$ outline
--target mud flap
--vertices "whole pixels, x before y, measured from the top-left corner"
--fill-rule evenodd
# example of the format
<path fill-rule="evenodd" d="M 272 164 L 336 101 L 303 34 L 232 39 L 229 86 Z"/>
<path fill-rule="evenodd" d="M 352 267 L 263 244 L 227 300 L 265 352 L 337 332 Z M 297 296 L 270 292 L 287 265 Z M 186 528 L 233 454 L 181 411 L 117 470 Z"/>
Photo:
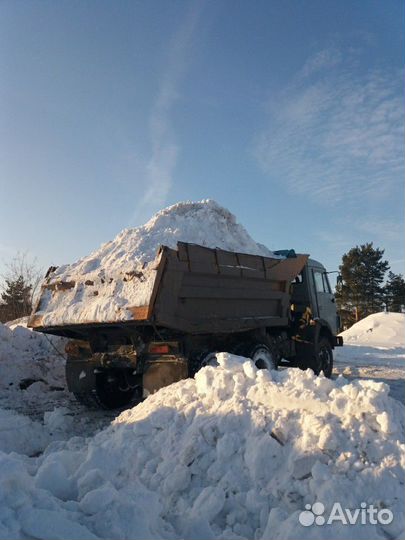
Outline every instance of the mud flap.
<path fill-rule="evenodd" d="M 301 342 L 296 342 L 295 344 L 297 363 L 299 368 L 305 370 L 309 367 L 315 371 L 315 348 L 313 343 Z"/>
<path fill-rule="evenodd" d="M 303 339 L 295 341 L 295 346 L 299 368 L 305 370 L 309 368 L 313 370 L 315 373 L 319 373 L 320 366 L 316 348 L 316 344 L 318 343 L 320 331 L 320 326 L 317 324 L 313 325 L 308 325 L 303 333 Z"/>
<path fill-rule="evenodd" d="M 66 379 L 69 392 L 82 393 L 86 393 L 92 391 L 96 385 L 96 375 L 94 372 L 96 368 L 95 364 L 88 361 L 68 360 L 66 364 Z"/>
<path fill-rule="evenodd" d="M 161 388 L 188 377 L 188 361 L 184 358 L 163 358 L 145 362 L 143 378 L 143 387 L 144 397 L 155 392 Z"/>

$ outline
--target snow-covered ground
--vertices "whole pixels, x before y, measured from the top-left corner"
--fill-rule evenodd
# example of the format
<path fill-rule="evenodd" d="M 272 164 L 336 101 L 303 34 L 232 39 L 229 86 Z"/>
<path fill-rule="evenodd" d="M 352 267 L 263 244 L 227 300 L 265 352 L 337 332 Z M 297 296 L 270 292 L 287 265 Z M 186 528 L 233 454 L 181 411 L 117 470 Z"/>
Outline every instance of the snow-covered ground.
<path fill-rule="evenodd" d="M 64 390 L 64 368 L 65 364 L 64 353 L 65 339 L 34 332 L 26 328 L 26 318 L 7 325 L 0 324 L 0 406 L 5 405 L 14 410 L 30 410 L 33 415 L 37 409 L 42 414 L 49 397 L 51 403 L 59 399 L 60 395 Z"/>
<path fill-rule="evenodd" d="M 21 326 L 0 326 L 1 407 L 0 418 L 0 538 L 76 539 L 97 538 L 231 538 L 351 538 L 402 538 L 404 528 L 403 511 L 405 450 L 404 441 L 404 407 L 396 398 L 397 383 L 404 381 L 405 349 L 397 345 L 390 349 L 356 343 L 337 351 L 337 371 L 345 374 L 330 380 L 294 369 L 275 372 L 258 371 L 248 359 L 220 353 L 218 368 L 206 367 L 195 378 L 172 385 L 147 398 L 144 403 L 117 416 L 91 412 L 75 403 L 63 387 L 63 340 L 44 338 Z M 389 525 L 342 525 L 339 521 L 329 525 L 304 527 L 299 520 L 300 513 L 315 501 L 323 503 L 326 515 L 336 501 L 353 511 L 364 503 L 393 511 L 395 520 Z M 395 315 L 377 314 L 389 335 Z M 377 381 L 385 378 L 389 385 Z"/>
<path fill-rule="evenodd" d="M 51 440 L 69 437 L 75 435 L 87 435 L 106 425 L 115 416 L 96 411 L 88 411 L 78 404 L 72 395 L 67 391 L 65 377 L 65 339 L 34 332 L 26 327 L 27 318 L 6 325 L 0 324 L 0 409 L 23 415 L 17 420 L 11 412 L 0 413 L 0 450 L 24 448 L 24 453 L 31 455 L 44 448 Z M 30 427 L 30 420 L 42 422 L 45 427 L 37 437 L 31 436 Z M 12 448 L 13 440 L 17 447 Z"/>
<path fill-rule="evenodd" d="M 372 379 L 389 384 L 391 396 L 405 403 L 405 314 L 397 313 L 378 313 L 369 316 L 355 324 L 348 330 L 342 333 L 345 346 L 335 350 L 335 372 L 342 374 L 349 380 L 358 379 Z"/>

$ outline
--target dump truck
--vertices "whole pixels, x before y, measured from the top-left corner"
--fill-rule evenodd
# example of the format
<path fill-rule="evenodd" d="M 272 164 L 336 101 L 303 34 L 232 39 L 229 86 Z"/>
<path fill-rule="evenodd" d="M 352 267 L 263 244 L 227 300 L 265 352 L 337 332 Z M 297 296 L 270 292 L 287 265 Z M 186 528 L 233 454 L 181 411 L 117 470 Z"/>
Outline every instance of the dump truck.
<path fill-rule="evenodd" d="M 50 269 L 42 286 L 41 294 L 28 323 L 33 330 L 70 338 L 67 345 L 66 379 L 69 390 L 84 404 L 108 409 L 129 406 L 169 384 L 194 375 L 202 367 L 216 364 L 216 352 L 223 351 L 250 358 L 259 369 L 276 369 L 282 366 L 311 369 L 316 373 L 331 377 L 333 365 L 333 349 L 343 344 L 342 338 L 337 335 L 339 324 L 335 300 L 324 265 L 303 254 L 297 254 L 292 250 L 277 252 L 274 258 L 209 248 L 194 244 L 179 242 L 176 250 L 162 245 L 147 280 L 141 271 L 128 272 L 124 279 L 126 288 L 143 286 L 141 305 L 126 306 L 124 316 L 111 317 L 107 320 L 87 320 L 52 316 L 52 305 L 57 305 L 67 293 L 81 303 L 86 288 L 92 288 L 91 298 L 111 294 L 105 278 L 98 282 L 80 280 L 65 282 L 54 276 L 56 268 Z"/>

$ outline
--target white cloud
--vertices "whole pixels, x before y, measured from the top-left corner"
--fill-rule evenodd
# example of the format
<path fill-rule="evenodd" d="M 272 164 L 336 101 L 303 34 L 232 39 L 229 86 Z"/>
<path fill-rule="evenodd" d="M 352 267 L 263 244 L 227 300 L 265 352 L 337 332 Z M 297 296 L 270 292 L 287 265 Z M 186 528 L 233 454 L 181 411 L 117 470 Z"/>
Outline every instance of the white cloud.
<path fill-rule="evenodd" d="M 378 216 L 378 218 L 361 218 L 355 219 L 353 223 L 357 230 L 366 234 L 371 238 L 377 241 L 384 240 L 384 242 L 399 243 L 403 240 L 403 224 L 388 218 Z"/>
<path fill-rule="evenodd" d="M 135 214 L 139 216 L 157 209 L 164 205 L 173 182 L 173 175 L 180 149 L 171 125 L 170 117 L 174 106 L 179 96 L 179 87 L 188 64 L 190 48 L 195 30 L 202 8 L 202 2 L 193 2 L 168 47 L 167 60 L 167 66 L 162 78 L 157 97 L 153 105 L 149 120 L 149 132 L 151 152 L 150 158 L 144 166 L 144 175 L 146 188 L 136 207 Z"/>
<path fill-rule="evenodd" d="M 256 147 L 256 155 L 262 168 L 273 180 L 283 183 L 289 191 L 303 195 L 323 205 L 380 197 L 392 193 L 402 181 L 401 174 L 403 170 L 403 125 L 402 74 L 398 72 L 382 71 L 371 71 L 365 74 L 347 69 L 340 52 L 330 50 L 319 53 L 308 60 L 279 100 L 271 104 L 267 129 L 259 136 Z"/>
<path fill-rule="evenodd" d="M 299 76 L 303 77 L 307 77 L 323 69 L 327 68 L 331 68 L 339 64 L 342 60 L 342 55 L 339 50 L 334 48 L 330 48 L 318 52 L 309 58 L 305 63 L 299 73 Z"/>

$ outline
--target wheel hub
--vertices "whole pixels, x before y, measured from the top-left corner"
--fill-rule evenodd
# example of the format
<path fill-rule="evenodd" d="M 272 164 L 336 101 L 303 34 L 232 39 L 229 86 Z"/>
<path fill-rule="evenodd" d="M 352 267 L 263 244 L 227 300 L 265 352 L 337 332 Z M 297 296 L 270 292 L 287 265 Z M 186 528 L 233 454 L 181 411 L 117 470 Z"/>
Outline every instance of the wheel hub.
<path fill-rule="evenodd" d="M 272 354 L 270 350 L 265 347 L 258 347 L 252 356 L 252 360 L 255 364 L 258 369 L 269 369 L 267 370 L 275 369 L 276 365 Z"/>
<path fill-rule="evenodd" d="M 320 351 L 319 350 L 320 371 L 327 371 L 331 364 L 331 358 L 328 350 L 326 347 L 322 347 Z"/>

